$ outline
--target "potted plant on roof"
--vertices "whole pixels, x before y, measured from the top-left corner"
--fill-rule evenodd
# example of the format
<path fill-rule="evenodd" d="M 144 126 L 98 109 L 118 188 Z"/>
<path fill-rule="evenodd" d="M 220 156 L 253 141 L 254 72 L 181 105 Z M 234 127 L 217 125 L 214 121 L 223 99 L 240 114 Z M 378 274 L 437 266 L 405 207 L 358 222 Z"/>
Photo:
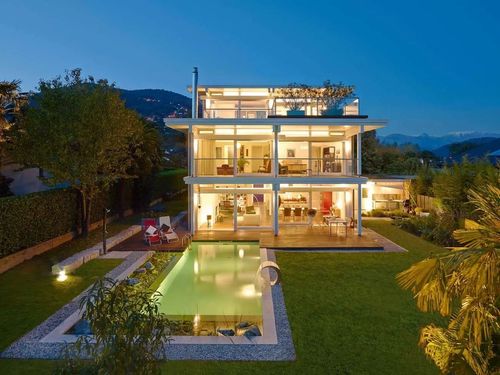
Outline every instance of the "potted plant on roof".
<path fill-rule="evenodd" d="M 318 92 L 318 98 L 323 105 L 324 109 L 322 112 L 323 115 L 336 116 L 343 116 L 343 107 L 346 102 L 350 99 L 354 98 L 355 94 L 354 91 L 355 87 L 352 85 L 346 85 L 341 82 L 337 83 L 331 83 L 330 80 L 325 80 L 323 86 Z"/>
<path fill-rule="evenodd" d="M 287 109 L 287 116 L 301 116 L 305 115 L 305 110 L 302 109 L 307 105 L 310 89 L 308 85 L 295 83 L 290 83 L 288 86 L 279 90 L 279 95 L 284 99 L 285 105 Z"/>

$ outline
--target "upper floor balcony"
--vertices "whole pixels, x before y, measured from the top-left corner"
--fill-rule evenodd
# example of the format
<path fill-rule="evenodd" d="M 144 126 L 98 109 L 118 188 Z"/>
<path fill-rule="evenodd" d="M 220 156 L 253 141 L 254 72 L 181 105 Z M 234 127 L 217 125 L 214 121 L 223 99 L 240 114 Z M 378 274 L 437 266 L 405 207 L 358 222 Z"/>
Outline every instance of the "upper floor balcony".
<path fill-rule="evenodd" d="M 347 117 L 354 116 L 359 116 L 359 98 L 353 97 L 342 101 L 333 113 L 328 111 L 324 100 L 318 97 L 293 98 L 293 108 L 291 108 L 291 99 L 283 95 L 282 86 L 262 87 L 258 88 L 206 86 L 201 86 L 197 89 L 201 106 L 202 118 L 213 119 L 223 118 L 228 119 L 260 119 L 285 116 L 295 117 L 308 116 L 320 117 L 327 116 Z"/>
<path fill-rule="evenodd" d="M 268 157 L 262 158 L 237 158 L 233 157 L 221 158 L 194 158 L 193 177 L 291 177 L 307 177 L 332 176 L 339 177 L 356 175 L 356 166 L 357 160 L 352 158 L 345 158 L 330 156 L 325 157 L 307 158 L 286 157 L 277 159 Z"/>

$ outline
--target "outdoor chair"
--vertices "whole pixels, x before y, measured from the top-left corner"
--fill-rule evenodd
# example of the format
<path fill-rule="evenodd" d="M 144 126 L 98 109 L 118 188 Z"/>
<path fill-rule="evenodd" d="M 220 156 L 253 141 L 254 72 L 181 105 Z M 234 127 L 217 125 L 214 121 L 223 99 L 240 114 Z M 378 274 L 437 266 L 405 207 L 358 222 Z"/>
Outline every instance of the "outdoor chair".
<path fill-rule="evenodd" d="M 160 235 L 160 233 L 157 226 L 156 219 L 152 218 L 143 218 L 141 224 L 142 229 L 144 232 L 144 240 L 150 247 L 153 243 L 157 243 L 161 244 L 162 243 L 162 239 Z"/>
<path fill-rule="evenodd" d="M 170 216 L 164 216 L 159 218 L 159 226 L 161 238 L 168 243 L 179 240 L 179 238 L 173 227 L 171 223 Z"/>

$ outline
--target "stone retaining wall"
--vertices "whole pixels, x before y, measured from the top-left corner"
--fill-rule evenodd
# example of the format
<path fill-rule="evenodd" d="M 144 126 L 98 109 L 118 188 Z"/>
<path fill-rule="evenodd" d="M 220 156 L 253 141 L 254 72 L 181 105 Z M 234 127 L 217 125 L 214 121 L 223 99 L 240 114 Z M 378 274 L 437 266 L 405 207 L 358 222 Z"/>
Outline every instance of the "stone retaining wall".
<path fill-rule="evenodd" d="M 72 272 L 87 262 L 99 256 L 102 251 L 102 243 L 98 243 L 90 248 L 79 252 L 52 266 L 52 274 L 57 275 L 61 271 L 68 273 Z M 120 243 L 141 231 L 141 225 L 132 225 L 132 226 L 107 239 L 106 244 L 107 249 L 110 249 Z"/>
<path fill-rule="evenodd" d="M 79 233 L 74 232 L 67 233 L 23 250 L 14 253 L 0 259 L 0 274 L 7 271 L 21 263 L 34 257 L 35 256 L 43 253 L 61 245 L 77 237 Z M 92 231 L 102 226 L 102 221 L 91 223 L 89 230 Z M 116 215 L 108 218 L 107 222 L 110 223 L 118 218 Z"/>

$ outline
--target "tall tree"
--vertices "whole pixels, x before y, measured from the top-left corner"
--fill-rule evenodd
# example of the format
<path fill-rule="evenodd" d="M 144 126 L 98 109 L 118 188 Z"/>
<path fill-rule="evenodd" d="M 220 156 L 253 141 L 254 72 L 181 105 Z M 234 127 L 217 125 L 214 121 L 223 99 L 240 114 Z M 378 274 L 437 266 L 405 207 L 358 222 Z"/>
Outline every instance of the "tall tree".
<path fill-rule="evenodd" d="M 0 168 L 1 168 L 3 159 L 5 156 L 5 146 L 8 140 L 8 131 L 16 119 L 21 107 L 25 102 L 25 97 L 20 95 L 19 96 L 20 80 L 13 80 L 11 81 L 0 81 Z M 0 197 L 10 195 L 12 194 L 9 189 L 9 185 L 12 180 L 0 174 Z"/>
<path fill-rule="evenodd" d="M 482 375 L 498 373 L 500 366 L 499 344 L 500 340 L 500 326 L 498 320 L 500 313 L 499 303 L 500 299 L 500 214 L 498 209 L 500 205 L 500 189 L 492 184 L 472 189 L 468 197 L 480 219 L 472 224 L 472 229 L 455 231 L 454 235 L 457 240 L 464 244 L 467 248 L 445 253 L 423 260 L 397 276 L 398 281 L 403 288 L 412 290 L 415 295 L 418 308 L 424 311 L 438 311 L 444 316 L 451 316 L 447 327 L 440 327 L 433 325 L 426 326 L 421 330 L 420 343 L 426 353 L 444 373 L 459 374 L 477 374 Z"/>
<path fill-rule="evenodd" d="M 36 103 L 27 110 L 25 115 L 14 133 L 13 151 L 19 161 L 28 166 L 40 167 L 47 171 L 50 177 L 45 179 L 49 185 L 68 184 L 80 192 L 82 212 L 82 235 L 87 236 L 90 223 L 93 197 L 108 189 L 110 185 L 119 179 L 133 177 L 127 172 L 134 160 L 136 150 L 141 142 L 142 123 L 137 114 L 126 108 L 117 91 L 105 80 L 95 80 L 91 77 L 82 78 L 80 68 L 65 73 L 64 78 L 58 77 L 50 81 L 41 80 L 39 87 L 40 92 L 36 99 Z"/>
<path fill-rule="evenodd" d="M 20 108 L 23 101 L 18 93 L 20 86 L 20 80 L 14 80 L 12 81 L 0 81 L 0 151 L 2 148 L 2 143 L 6 141 L 6 132 L 10 127 L 19 111 Z"/>

